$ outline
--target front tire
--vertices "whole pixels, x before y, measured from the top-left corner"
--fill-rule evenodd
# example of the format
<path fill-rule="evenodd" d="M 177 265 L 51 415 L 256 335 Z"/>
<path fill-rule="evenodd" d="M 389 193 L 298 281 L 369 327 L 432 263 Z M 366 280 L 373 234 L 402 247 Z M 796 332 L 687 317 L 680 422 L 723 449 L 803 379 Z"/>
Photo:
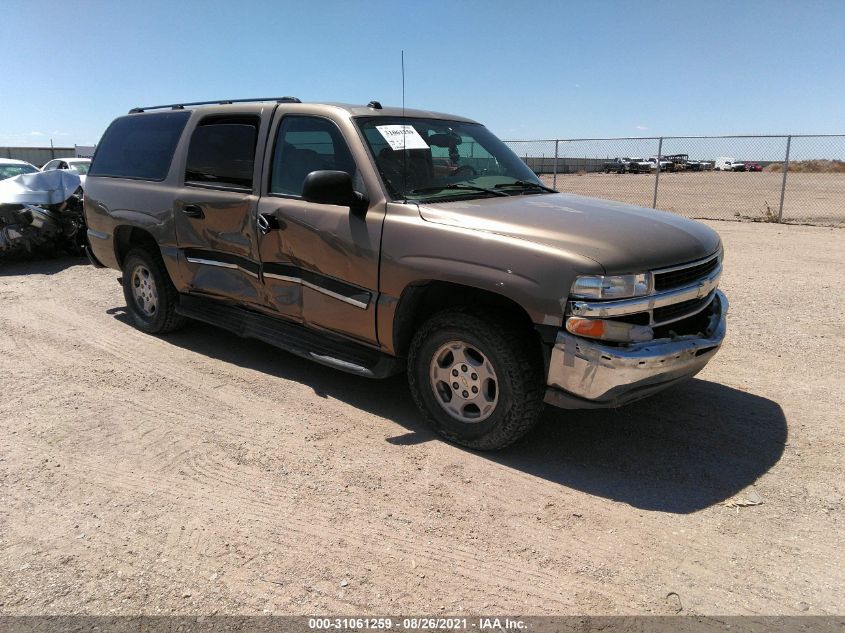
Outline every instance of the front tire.
<path fill-rule="evenodd" d="M 454 443 L 480 450 L 497 450 L 509 445 L 528 433 L 538 420 L 543 407 L 544 392 L 541 355 L 538 343 L 524 327 L 491 318 L 484 314 L 465 310 L 449 310 L 437 314 L 424 323 L 414 336 L 408 357 L 408 380 L 413 397 L 417 405 L 435 431 Z"/>
<path fill-rule="evenodd" d="M 145 249 L 133 249 L 127 255 L 123 264 L 123 289 L 129 315 L 137 328 L 149 334 L 162 334 L 173 331 L 184 325 L 185 318 L 175 312 L 178 301 L 178 293 L 169 276 L 159 253 L 152 253 Z"/>

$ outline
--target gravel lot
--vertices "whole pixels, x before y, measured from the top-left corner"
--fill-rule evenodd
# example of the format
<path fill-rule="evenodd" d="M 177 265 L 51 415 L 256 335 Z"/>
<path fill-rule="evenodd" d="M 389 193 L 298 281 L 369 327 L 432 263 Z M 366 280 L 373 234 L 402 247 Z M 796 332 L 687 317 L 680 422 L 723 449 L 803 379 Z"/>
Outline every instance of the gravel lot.
<path fill-rule="evenodd" d="M 660 174 L 658 197 L 658 208 L 683 214 L 688 217 L 710 219 L 733 220 L 740 217 L 763 221 L 769 213 L 778 214 L 783 173 L 765 172 L 706 172 L 668 173 Z M 828 226 L 845 226 L 845 173 L 799 173 L 789 172 L 784 203 L 784 221 L 813 224 Z M 616 174 L 591 173 L 580 175 L 557 175 L 557 190 L 583 195 L 613 199 L 632 204 L 652 207 L 655 179 L 653 174 Z M 552 176 L 544 175 L 543 179 L 551 186 Z"/>
<path fill-rule="evenodd" d="M 330 370 L 198 323 L 168 338 L 149 337 L 128 326 L 115 270 L 97 270 L 71 259 L 3 265 L 0 283 L 0 614 L 276 613 L 415 614 L 467 613 L 578 614 L 840 614 L 845 612 L 845 551 L 842 547 L 845 381 L 845 231 L 813 227 L 713 222 L 728 250 L 723 286 L 732 302 L 729 333 L 724 349 L 698 378 L 649 400 L 616 411 L 568 412 L 549 409 L 540 427 L 522 443 L 498 454 L 479 454 L 447 445 L 425 430 L 401 378 L 375 383 Z M 730 508 L 723 503 L 737 496 L 763 505 Z"/>

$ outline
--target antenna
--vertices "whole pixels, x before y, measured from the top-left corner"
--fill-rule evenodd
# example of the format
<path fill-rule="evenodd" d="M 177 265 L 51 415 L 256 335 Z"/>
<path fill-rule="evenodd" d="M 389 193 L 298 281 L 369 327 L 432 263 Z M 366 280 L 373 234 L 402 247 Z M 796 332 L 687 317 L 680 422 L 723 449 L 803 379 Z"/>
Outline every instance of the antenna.
<path fill-rule="evenodd" d="M 401 119 L 403 128 L 403 132 L 402 136 L 403 140 L 403 193 L 407 193 L 408 181 L 408 167 L 407 162 L 408 158 L 406 149 L 407 123 L 405 116 L 405 79 L 404 56 L 404 48 L 401 51 L 401 70 L 402 92 L 402 114 Z"/>
<path fill-rule="evenodd" d="M 404 50 L 401 50 L 401 66 L 402 88 L 402 116 L 404 121 L 405 101 L 405 82 L 404 59 Z"/>

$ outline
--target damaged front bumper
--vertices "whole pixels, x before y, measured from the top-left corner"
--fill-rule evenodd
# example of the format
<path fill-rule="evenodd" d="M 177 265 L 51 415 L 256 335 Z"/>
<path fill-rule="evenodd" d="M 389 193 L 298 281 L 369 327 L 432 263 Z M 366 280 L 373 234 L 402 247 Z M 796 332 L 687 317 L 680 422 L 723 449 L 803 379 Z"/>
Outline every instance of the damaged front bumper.
<path fill-rule="evenodd" d="M 703 336 L 688 335 L 617 347 L 602 344 L 597 341 L 575 336 L 562 329 L 558 334 L 551 354 L 545 399 L 547 403 L 567 409 L 617 407 L 648 396 L 698 373 L 716 354 L 725 336 L 728 302 L 724 294 L 717 290 L 715 298 L 710 307 L 711 312 L 708 325 Z"/>

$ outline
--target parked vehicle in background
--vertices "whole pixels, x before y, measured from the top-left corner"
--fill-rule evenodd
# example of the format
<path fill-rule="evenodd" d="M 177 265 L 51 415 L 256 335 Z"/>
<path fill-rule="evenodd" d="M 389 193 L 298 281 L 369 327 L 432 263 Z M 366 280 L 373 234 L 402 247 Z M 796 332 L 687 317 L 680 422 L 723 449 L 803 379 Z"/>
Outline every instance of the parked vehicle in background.
<path fill-rule="evenodd" d="M 761 172 L 764 170 L 760 164 L 751 162 L 744 163 L 745 171 L 754 172 Z"/>
<path fill-rule="evenodd" d="M 628 171 L 628 160 L 618 157 L 610 161 L 608 161 L 603 164 L 603 169 L 605 173 L 618 173 L 623 174 Z"/>
<path fill-rule="evenodd" d="M 41 171 L 60 170 L 67 170 L 79 176 L 84 189 L 86 177 L 91 163 L 91 159 L 85 158 L 67 157 L 69 158 L 59 158 L 51 160 L 42 167 Z"/>
<path fill-rule="evenodd" d="M 194 318 L 273 345 L 310 360 L 364 377 L 382 378 L 406 371 L 412 397 L 432 427 L 449 440 L 476 449 L 498 449 L 518 439 L 536 424 L 545 403 L 569 409 L 619 406 L 661 390 L 700 371 L 717 352 L 725 335 L 727 300 L 717 287 L 723 266 L 719 235 L 705 225 L 670 213 L 559 193 L 547 187 L 515 153 L 483 126 L 464 117 L 400 108 L 304 103 L 290 97 L 273 100 L 138 107 L 111 123 L 102 138 L 88 176 L 84 202 L 93 263 L 121 270 L 127 314 L 139 330 L 161 335 Z M 435 173 L 434 160 L 448 157 L 452 173 Z"/>
<path fill-rule="evenodd" d="M 82 203 L 82 193 L 79 176 L 69 172 L 55 170 L 42 173 L 37 170 L 0 180 L 0 256 L 35 253 L 46 256 L 52 256 L 62 251 L 81 256 L 87 242 Z"/>
<path fill-rule="evenodd" d="M 661 158 L 658 162 L 658 157 L 654 156 L 648 159 L 649 165 L 651 171 L 656 171 L 659 163 L 660 169 L 662 171 L 673 171 L 673 166 L 672 162 Z"/>
<path fill-rule="evenodd" d="M 650 164 L 642 158 L 628 158 L 630 157 L 620 158 L 616 157 L 613 161 L 604 162 L 603 169 L 605 173 L 647 173 L 650 169 Z"/>
<path fill-rule="evenodd" d="M 689 169 L 688 160 L 688 154 L 677 154 L 675 155 L 664 155 L 662 158 L 670 162 L 672 166 L 668 171 L 683 171 Z"/>
<path fill-rule="evenodd" d="M 628 161 L 628 168 L 629 172 L 634 173 L 649 173 L 651 169 L 651 165 L 648 161 L 643 158 L 639 157 L 632 157 L 627 159 Z"/>
<path fill-rule="evenodd" d="M 14 159 L 0 158 L 0 180 L 2 180 L 23 174 L 35 173 L 39 171 L 37 167 L 25 161 Z"/>
<path fill-rule="evenodd" d="M 713 162 L 702 160 L 703 161 L 698 161 L 700 168 L 701 171 L 708 171 L 713 169 Z"/>
<path fill-rule="evenodd" d="M 719 171 L 745 171 L 745 164 L 732 157 L 720 157 L 715 160 L 714 170 Z"/>

